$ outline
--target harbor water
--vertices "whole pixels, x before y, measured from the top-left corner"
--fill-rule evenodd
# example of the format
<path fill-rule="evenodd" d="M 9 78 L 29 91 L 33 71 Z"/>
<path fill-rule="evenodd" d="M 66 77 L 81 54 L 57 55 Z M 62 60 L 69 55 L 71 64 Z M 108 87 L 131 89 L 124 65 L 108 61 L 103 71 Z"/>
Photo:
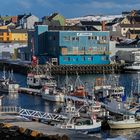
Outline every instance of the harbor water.
<path fill-rule="evenodd" d="M 46 101 L 41 98 L 42 97 L 37 96 L 29 95 L 21 93 L 17 93 L 19 94 L 12 94 L 4 95 L 2 102 L 2 105 L 11 106 L 18 106 L 22 108 L 36 110 L 46 112 L 53 112 L 53 111 L 56 107 L 60 106 L 60 104 Z M 89 139 L 90 136 L 91 140 L 93 136 L 96 136 L 98 138 L 106 139 L 111 140 L 140 140 L 140 129 L 129 129 L 127 130 L 103 130 L 99 133 L 94 133 L 96 134 L 89 135 L 87 139 Z M 125 91 L 126 95 L 130 95 L 131 94 L 131 90 L 139 92 L 139 84 L 138 80 L 139 74 L 137 73 L 129 74 L 131 73 L 127 73 L 125 74 L 120 74 L 119 80 L 119 84 L 125 87 Z M 87 85 L 88 89 L 88 90 L 92 92 L 92 89 L 95 82 L 95 79 L 99 77 L 103 77 L 103 75 L 97 74 L 95 75 L 80 75 L 81 82 L 82 81 Z M 14 74 L 14 77 L 16 81 L 20 84 L 20 86 L 24 87 L 28 86 L 26 84 L 26 76 L 18 74 Z M 58 84 L 61 86 L 65 79 L 65 76 L 56 76 L 57 81 L 58 79 Z M 76 79 L 76 75 L 71 75 L 73 76 L 70 76 L 72 80 L 75 80 Z M 1 71 L 0 76 L 2 76 L 2 72 Z M 111 75 L 106 75 L 107 77 Z M 83 138 L 81 137 L 80 139 L 82 140 Z"/>

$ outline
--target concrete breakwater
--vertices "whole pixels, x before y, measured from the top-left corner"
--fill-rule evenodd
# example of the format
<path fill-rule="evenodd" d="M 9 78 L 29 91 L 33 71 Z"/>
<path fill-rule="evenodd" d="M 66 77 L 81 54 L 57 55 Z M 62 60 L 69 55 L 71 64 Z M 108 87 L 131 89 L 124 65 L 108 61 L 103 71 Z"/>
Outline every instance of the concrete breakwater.
<path fill-rule="evenodd" d="M 66 135 L 61 135 L 61 136 L 57 134 L 51 135 L 47 134 L 49 135 L 46 135 L 37 131 L 26 128 L 21 127 L 17 126 L 15 126 L 8 124 L 4 123 L 0 123 L 0 131 L 1 139 L 4 140 L 24 140 L 28 139 L 33 140 L 40 140 L 44 139 L 49 140 L 69 140 L 69 137 Z"/>
<path fill-rule="evenodd" d="M 118 73 L 124 72 L 123 71 L 123 66 L 125 65 L 114 63 L 116 64 L 100 65 L 39 65 L 39 70 L 43 71 L 45 72 L 47 68 L 51 69 L 51 73 L 54 74 L 61 74 L 63 75 L 67 73 L 68 74 L 77 74 L 75 73 L 82 74 L 100 74 L 104 73 L 109 74 L 113 72 Z M 26 76 L 27 72 L 31 71 L 31 69 L 32 69 L 30 65 L 25 65 L 22 63 L 10 63 L 6 61 L 0 61 L 0 67 L 1 71 L 5 66 L 6 71 L 8 68 L 9 70 L 13 69 L 13 71 L 18 73 L 25 74 Z"/>
<path fill-rule="evenodd" d="M 51 126 L 46 125 L 38 122 L 31 121 L 27 119 L 23 118 L 19 116 L 14 115 L 2 114 L 4 115 L 0 115 L 0 139 L 5 140 L 28 140 L 26 139 L 40 140 L 44 139 L 49 140 L 69 140 L 69 138 L 66 134 L 62 133 L 62 132 L 58 134 L 55 130 L 53 133 Z"/>

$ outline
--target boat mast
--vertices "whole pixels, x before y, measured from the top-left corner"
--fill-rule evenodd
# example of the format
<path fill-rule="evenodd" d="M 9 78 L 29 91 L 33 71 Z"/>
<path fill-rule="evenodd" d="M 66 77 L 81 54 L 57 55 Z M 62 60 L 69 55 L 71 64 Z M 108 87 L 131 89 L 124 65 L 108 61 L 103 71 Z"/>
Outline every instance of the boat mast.
<path fill-rule="evenodd" d="M 138 72 L 138 97 L 140 94 L 139 90 L 140 78 L 140 72 Z"/>
<path fill-rule="evenodd" d="M 6 75 L 5 68 L 4 66 L 3 73 L 3 79 L 6 80 Z"/>

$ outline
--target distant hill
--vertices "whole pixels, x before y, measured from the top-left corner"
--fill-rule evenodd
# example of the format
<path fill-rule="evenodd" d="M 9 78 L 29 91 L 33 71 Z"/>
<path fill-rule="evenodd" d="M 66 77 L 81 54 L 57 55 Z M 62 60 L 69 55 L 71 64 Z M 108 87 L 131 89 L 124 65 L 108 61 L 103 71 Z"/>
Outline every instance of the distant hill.
<path fill-rule="evenodd" d="M 88 21 L 92 21 L 90 20 L 97 21 L 111 21 L 116 18 L 120 18 L 124 16 L 121 15 L 89 15 L 81 17 L 71 18 L 67 20 L 81 20 L 79 21 L 83 20 L 86 21 L 84 20 Z"/>

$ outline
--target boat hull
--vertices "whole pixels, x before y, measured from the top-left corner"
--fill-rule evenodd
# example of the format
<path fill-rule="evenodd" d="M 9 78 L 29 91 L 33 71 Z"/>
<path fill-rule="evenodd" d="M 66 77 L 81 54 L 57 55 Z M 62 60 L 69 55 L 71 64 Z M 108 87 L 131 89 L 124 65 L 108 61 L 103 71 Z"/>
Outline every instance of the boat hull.
<path fill-rule="evenodd" d="M 93 125 L 91 125 L 87 126 L 89 125 L 83 126 L 84 125 L 80 126 L 76 126 L 72 125 L 63 126 L 62 128 L 64 128 L 72 131 L 76 131 L 89 134 L 89 133 L 93 133 L 98 132 L 101 130 L 101 123 L 100 123 Z"/>
<path fill-rule="evenodd" d="M 108 121 L 108 123 L 111 129 L 129 129 L 136 128 L 140 128 L 140 122 L 131 123 L 127 122 L 124 122 L 126 121 L 119 123 L 120 122 L 116 122 Z"/>
<path fill-rule="evenodd" d="M 101 128 L 102 127 L 96 127 L 98 128 L 85 129 L 75 129 L 77 130 L 73 129 L 74 131 L 77 131 L 80 132 L 78 131 L 89 134 L 92 133 L 100 132 Z M 68 129 L 71 130 L 72 130 L 72 129 Z"/>
<path fill-rule="evenodd" d="M 43 95 L 42 98 L 48 101 L 57 102 L 62 102 L 63 104 L 64 100 L 64 96 L 62 95 L 52 95 L 46 94 L 48 95 Z"/>

